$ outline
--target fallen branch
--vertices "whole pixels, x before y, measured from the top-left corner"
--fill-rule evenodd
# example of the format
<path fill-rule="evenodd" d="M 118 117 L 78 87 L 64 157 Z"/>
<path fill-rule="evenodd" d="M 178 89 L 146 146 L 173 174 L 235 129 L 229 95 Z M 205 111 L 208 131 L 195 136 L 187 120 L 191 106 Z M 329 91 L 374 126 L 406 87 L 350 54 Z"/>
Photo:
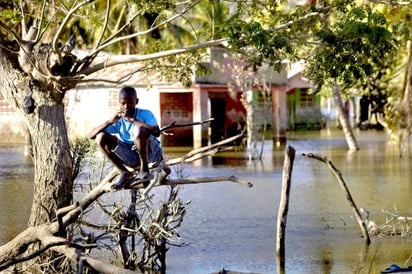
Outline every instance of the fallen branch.
<path fill-rule="evenodd" d="M 177 164 L 184 162 L 189 162 L 193 161 L 188 159 L 190 159 L 196 155 L 197 155 L 194 159 L 198 160 L 196 159 L 202 158 L 201 155 L 205 156 L 209 156 L 212 151 L 215 153 L 219 151 L 220 148 L 219 147 L 232 143 L 236 140 L 245 136 L 245 132 L 243 132 L 239 134 L 221 141 L 206 147 L 202 147 L 191 151 L 185 155 L 181 157 L 173 159 L 166 161 L 167 166 L 168 165 L 172 165 Z"/>
<path fill-rule="evenodd" d="M 395 219 L 399 221 L 403 221 L 405 222 L 412 221 L 412 217 L 406 216 L 402 216 L 400 215 L 387 210 L 382 209 L 382 212 L 391 216 Z"/>
<path fill-rule="evenodd" d="M 322 162 L 328 166 L 337 179 L 340 185 L 344 191 L 347 199 L 354 213 L 361 230 L 365 240 L 366 244 L 368 244 L 369 245 L 371 241 L 369 235 L 368 230 L 365 223 L 360 214 L 360 212 L 356 205 L 348 188 L 343 178 L 341 173 L 327 157 L 323 157 L 312 153 L 303 153 L 302 155 L 306 157 L 312 158 Z"/>
<path fill-rule="evenodd" d="M 384 223 L 378 225 L 374 220 L 370 220 L 369 211 L 361 208 L 361 212 L 365 214 L 364 219 L 368 226 L 369 232 L 374 235 L 396 235 L 407 236 L 412 235 L 412 217 L 406 216 L 402 216 L 387 210 L 382 209 L 382 213 L 389 215 L 386 219 Z"/>

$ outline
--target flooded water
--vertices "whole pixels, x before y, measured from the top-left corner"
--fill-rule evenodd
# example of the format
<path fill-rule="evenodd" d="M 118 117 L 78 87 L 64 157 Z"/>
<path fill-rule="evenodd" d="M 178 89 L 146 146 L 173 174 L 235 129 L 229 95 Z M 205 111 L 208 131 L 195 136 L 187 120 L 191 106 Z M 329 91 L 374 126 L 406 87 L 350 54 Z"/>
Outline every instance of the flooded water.
<path fill-rule="evenodd" d="M 0 244 L 4 243 L 13 237 L 26 226 L 31 207 L 31 203 L 33 192 L 32 188 L 34 177 L 34 170 L 31 160 L 26 159 L 23 152 L 24 147 L 21 145 L 8 145 L 0 145 L 0 230 Z"/>
<path fill-rule="evenodd" d="M 323 163 L 301 156 L 306 151 L 328 157 L 341 172 L 357 206 L 369 211 L 372 219 L 379 224 L 383 223 L 387 215 L 381 213 L 382 208 L 404 216 L 412 216 L 412 171 L 409 157 L 400 158 L 396 146 L 389 142 L 385 133 L 370 131 L 356 132 L 361 149 L 355 152 L 349 152 L 342 133 L 324 131 L 289 133 L 288 144 L 296 149 L 296 156 L 293 169 L 289 209 L 286 230 L 286 273 L 378 273 L 393 263 L 403 266 L 412 265 L 412 239 L 399 236 L 387 237 L 371 237 L 372 244 L 366 247 L 358 225 L 342 190 L 333 174 Z M 223 269 L 259 273 L 277 273 L 276 252 L 276 223 L 280 197 L 284 149 L 274 148 L 269 140 L 265 145 L 263 160 L 258 162 L 247 161 L 238 153 L 230 152 L 218 157 L 203 159 L 191 164 L 182 165 L 183 172 L 191 177 L 234 175 L 248 180 L 255 185 L 251 188 L 236 183 L 226 182 L 184 186 L 179 189 L 182 201 L 191 200 L 180 233 L 188 247 L 170 247 L 167 257 L 168 273 L 209 273 Z M 32 167 L 25 160 L 20 147 L 0 147 L 0 205 L 2 210 L 0 214 L 0 244 L 7 241 L 24 228 L 29 212 L 31 191 Z M 153 191 L 156 195 L 163 196 L 161 187 Z"/>

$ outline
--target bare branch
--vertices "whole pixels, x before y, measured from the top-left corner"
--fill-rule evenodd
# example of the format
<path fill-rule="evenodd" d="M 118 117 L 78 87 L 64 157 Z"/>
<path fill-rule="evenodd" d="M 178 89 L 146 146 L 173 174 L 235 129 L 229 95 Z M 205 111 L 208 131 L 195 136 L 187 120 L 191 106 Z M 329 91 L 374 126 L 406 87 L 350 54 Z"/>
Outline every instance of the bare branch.
<path fill-rule="evenodd" d="M 41 17 L 39 21 L 39 27 L 43 26 L 42 25 L 43 20 L 45 16 L 45 12 L 47 0 L 43 0 L 41 12 Z M 43 32 L 39 32 L 36 38 L 36 41 L 39 41 L 44 32 L 42 31 Z"/>
<path fill-rule="evenodd" d="M 103 60 L 96 64 L 83 70 L 79 71 L 80 74 L 88 75 L 92 73 L 108 67 L 129 63 L 141 62 L 186 53 L 198 50 L 199 49 L 211 47 L 216 46 L 223 46 L 228 43 L 228 39 L 223 38 L 219 39 L 205 42 L 191 45 L 180 48 L 154 53 L 143 55 L 129 55 L 107 56 L 102 58 Z M 145 34 L 162 25 L 175 19 L 172 17 L 148 30 L 146 32 L 136 33 L 128 36 L 120 37 L 109 42 L 96 49 L 86 58 L 89 58 L 95 54 L 95 52 L 100 51 L 105 47 L 114 43 L 140 35 Z M 292 20 L 283 24 L 270 29 L 268 31 L 277 31 L 284 28 L 288 27 L 297 21 L 297 20 Z M 320 15 L 318 13 L 310 13 L 305 16 L 301 18 L 299 18 L 298 21 L 305 20 L 312 17 Z M 180 15 L 176 15 L 176 17 Z"/>
<path fill-rule="evenodd" d="M 107 56 L 102 58 L 103 60 L 96 64 L 83 70 L 79 71 L 80 74 L 88 75 L 92 73 L 103 69 L 109 67 L 128 63 L 141 62 L 156 59 L 162 58 L 175 55 L 191 52 L 199 49 L 211 47 L 215 46 L 224 45 L 227 41 L 227 39 L 219 39 L 206 42 L 200 44 L 196 44 L 177 49 L 175 49 L 154 53 L 142 55 L 125 55 Z"/>
<path fill-rule="evenodd" d="M 71 17 L 73 14 L 75 12 L 84 5 L 94 1 L 95 0 L 86 0 L 82 2 L 71 8 L 71 9 L 64 19 L 56 33 L 53 38 L 52 45 L 52 47 L 56 55 L 58 61 L 58 65 L 62 63 L 62 59 L 60 50 L 58 47 L 58 40 L 66 25 L 71 18 Z"/>
<path fill-rule="evenodd" d="M 101 82 L 113 84 L 118 84 L 118 85 L 128 81 L 134 74 L 142 72 L 145 68 L 144 67 L 140 67 L 140 68 L 134 70 L 129 73 L 126 74 L 115 80 L 104 79 L 98 78 L 89 78 L 80 80 L 81 83 L 92 82 Z M 78 75 L 77 77 L 79 77 Z"/>
<path fill-rule="evenodd" d="M 296 23 L 300 21 L 303 21 L 310 18 L 321 15 L 323 15 L 319 12 L 311 12 L 302 17 L 300 17 L 295 20 L 291 20 L 283 24 L 277 25 L 276 27 L 268 29 L 270 30 L 268 31 L 277 31 L 282 29 L 287 28 Z"/>
<path fill-rule="evenodd" d="M 235 141 L 236 140 L 245 136 L 245 132 L 243 132 L 239 134 L 221 141 L 206 147 L 204 147 L 197 149 L 191 151 L 182 157 L 174 159 L 169 160 L 165 163 L 168 165 L 172 165 L 177 164 L 181 162 L 186 162 L 185 160 L 189 159 L 197 154 L 202 153 L 213 150 L 214 149 L 221 146 L 226 145 Z"/>
<path fill-rule="evenodd" d="M 111 37 L 116 39 L 107 39 L 109 40 L 99 47 L 98 47 L 89 55 L 93 56 L 96 53 L 113 44 L 121 41 L 126 40 L 150 33 L 154 30 L 159 28 L 175 20 L 180 17 L 200 2 L 202 0 L 197 0 L 192 2 L 187 6 L 186 6 L 184 10 L 161 22 L 151 27 L 144 31 L 135 33 L 128 35 L 120 37 L 115 38 L 120 32 L 123 28 L 130 24 L 137 18 L 137 14 L 133 16 L 131 20 L 126 24 L 117 32 L 113 35 Z"/>
<path fill-rule="evenodd" d="M 20 258 L 12 258 L 8 261 L 1 265 L 0 266 L 0 271 L 4 270 L 13 265 L 27 261 L 36 257 L 40 255 L 51 248 L 55 246 L 62 245 L 66 245 L 70 242 L 66 240 L 62 240 L 62 241 L 53 242 L 39 249 L 27 256 Z"/>
<path fill-rule="evenodd" d="M 363 235 L 365 239 L 366 244 L 370 244 L 370 239 L 368 231 L 365 223 L 360 214 L 360 212 L 354 201 L 350 192 L 343 178 L 341 173 L 327 157 L 323 157 L 312 153 L 304 153 L 301 155 L 308 157 L 308 158 L 312 158 L 324 163 L 333 173 L 337 179 L 339 184 L 345 192 L 346 197 L 354 213 L 361 230 Z"/>
<path fill-rule="evenodd" d="M 111 1 L 109 0 L 106 1 L 106 6 L 105 19 L 101 33 L 97 42 L 94 48 L 95 51 L 100 45 L 102 41 L 105 31 L 107 28 L 108 22 L 109 20 Z"/>
<path fill-rule="evenodd" d="M 411 5 L 412 3 L 411 1 L 394 1 L 390 0 L 388 1 L 372 0 L 367 0 L 370 2 L 378 4 L 391 5 Z"/>
<path fill-rule="evenodd" d="M 5 24 L 0 20 L 0 27 L 6 30 L 8 33 L 12 35 L 15 40 L 16 38 L 16 41 L 19 45 L 21 47 L 23 46 L 24 42 L 16 32 Z"/>
<path fill-rule="evenodd" d="M 214 120 L 214 118 L 209 118 L 209 119 L 198 122 L 189 123 L 181 124 L 176 124 L 176 121 L 175 121 L 170 124 L 165 126 L 160 129 L 160 132 L 163 132 L 171 128 L 182 127 L 197 125 L 201 125 L 207 123 L 208 123 Z"/>
<path fill-rule="evenodd" d="M 412 221 L 412 217 L 406 216 L 402 216 L 392 212 L 383 209 L 382 212 L 387 214 L 391 216 L 397 220 L 406 222 L 411 221 Z"/>
<path fill-rule="evenodd" d="M 129 20 L 129 21 L 122 26 L 114 33 L 109 36 L 102 44 L 109 45 L 108 42 L 112 41 L 114 39 L 127 27 L 141 14 L 137 13 L 136 12 Z M 92 52 L 86 58 L 96 55 L 97 53 L 103 49 L 104 49 L 104 46 L 100 46 L 101 43 L 99 43 L 99 44 L 95 46 Z M 103 32 L 102 35 L 104 34 Z"/>

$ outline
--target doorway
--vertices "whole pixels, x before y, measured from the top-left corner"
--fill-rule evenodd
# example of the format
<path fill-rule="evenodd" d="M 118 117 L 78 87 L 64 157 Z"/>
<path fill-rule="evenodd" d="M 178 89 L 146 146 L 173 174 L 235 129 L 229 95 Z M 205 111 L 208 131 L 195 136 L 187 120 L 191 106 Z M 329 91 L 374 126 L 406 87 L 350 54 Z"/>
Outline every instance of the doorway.
<path fill-rule="evenodd" d="M 225 126 L 226 108 L 226 104 L 224 98 L 210 98 L 211 111 L 211 115 L 214 119 L 211 123 L 210 125 L 211 129 L 211 136 L 210 136 L 212 144 L 216 143 L 224 139 L 225 137 Z"/>

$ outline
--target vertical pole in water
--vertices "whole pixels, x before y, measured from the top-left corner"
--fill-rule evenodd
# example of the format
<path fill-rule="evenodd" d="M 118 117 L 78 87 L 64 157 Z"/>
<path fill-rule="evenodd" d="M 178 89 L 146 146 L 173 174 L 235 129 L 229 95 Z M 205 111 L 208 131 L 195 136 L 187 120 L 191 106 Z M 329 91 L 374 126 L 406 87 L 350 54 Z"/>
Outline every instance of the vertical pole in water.
<path fill-rule="evenodd" d="M 292 146 L 287 146 L 285 152 L 285 156 L 283 170 L 282 185 L 281 196 L 278 214 L 277 223 L 277 257 L 278 273 L 284 273 L 285 263 L 285 233 L 287 217 L 289 201 L 289 196 L 291 184 L 291 178 L 295 154 L 295 150 Z"/>

